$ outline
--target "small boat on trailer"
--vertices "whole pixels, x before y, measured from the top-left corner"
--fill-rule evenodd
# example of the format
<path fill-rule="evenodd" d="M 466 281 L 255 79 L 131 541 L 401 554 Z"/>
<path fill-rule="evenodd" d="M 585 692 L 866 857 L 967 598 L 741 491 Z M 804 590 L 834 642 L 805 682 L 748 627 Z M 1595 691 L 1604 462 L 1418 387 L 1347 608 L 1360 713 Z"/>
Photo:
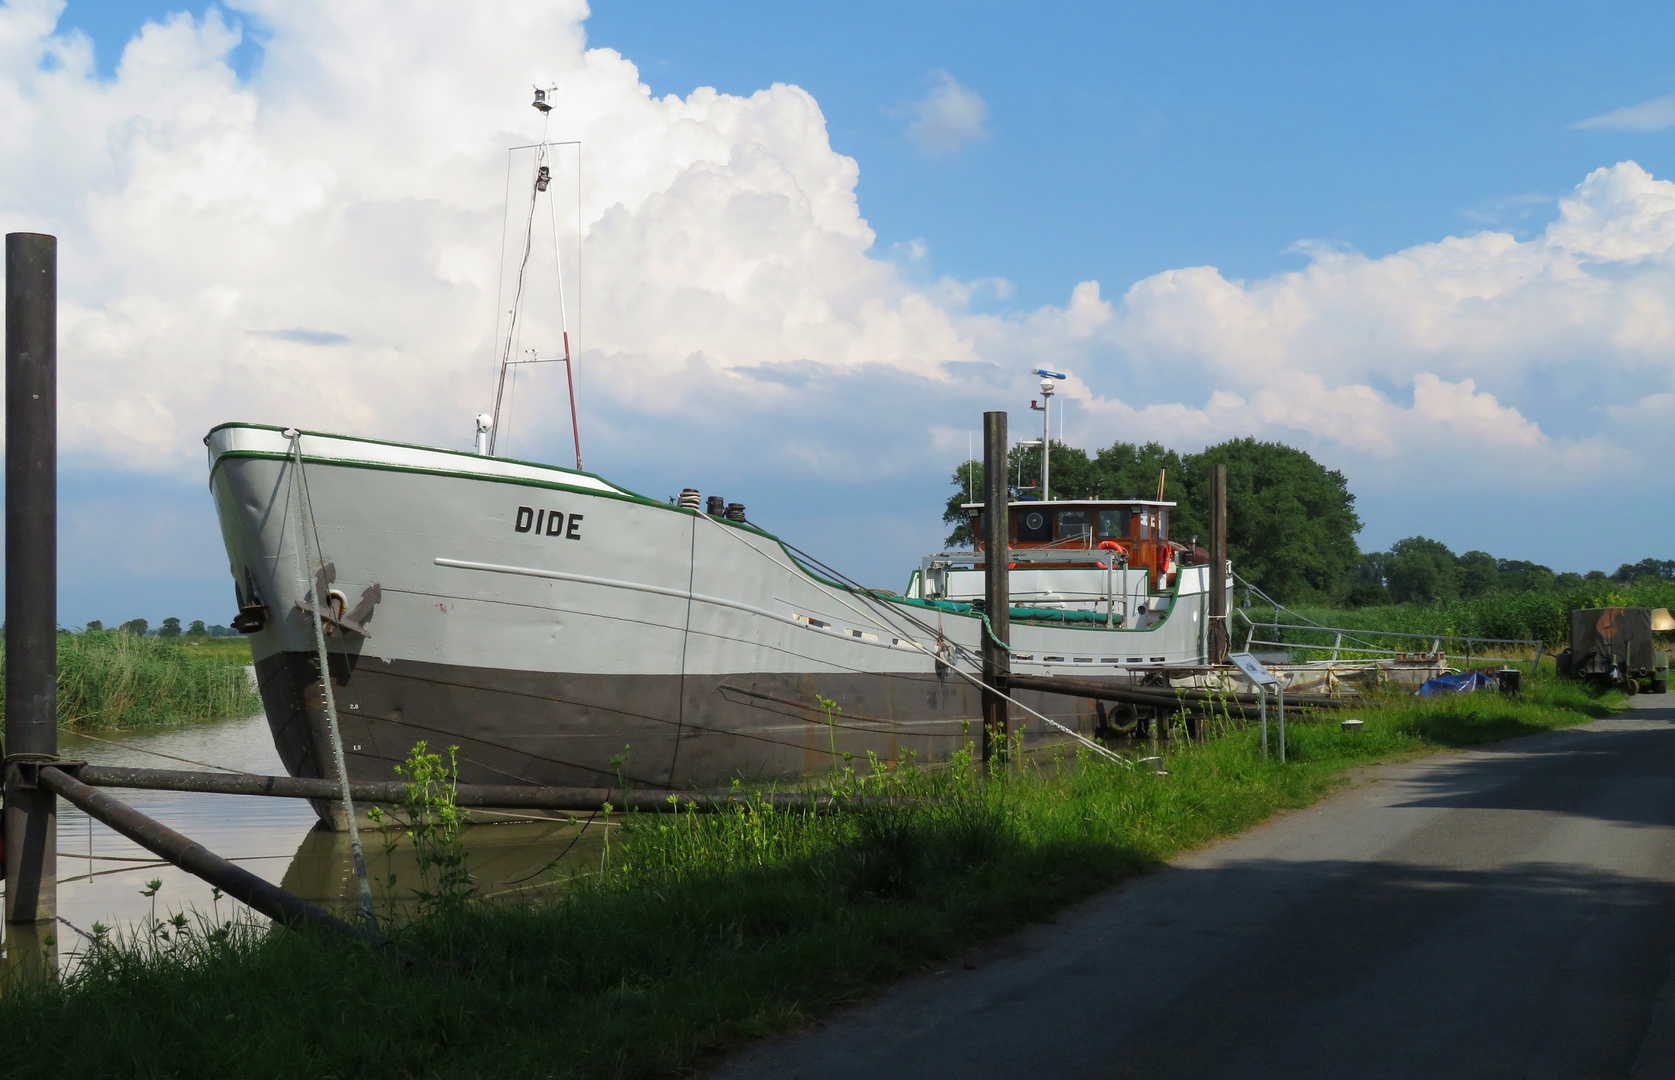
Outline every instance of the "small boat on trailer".
<path fill-rule="evenodd" d="M 929 556 L 901 595 L 860 588 L 798 553 L 717 498 L 704 510 L 693 490 L 674 503 L 647 498 L 589 472 L 458 451 L 232 422 L 208 433 L 210 483 L 267 714 L 278 751 L 292 776 L 334 776 L 313 623 L 316 602 L 326 626 L 330 671 L 348 771 L 353 779 L 389 779 L 416 742 L 458 747 L 461 782 L 591 786 L 607 783 L 686 789 L 823 774 L 837 753 L 942 760 L 963 746 L 981 715 L 982 549 Z M 1168 540 L 1168 502 L 1028 501 L 1010 505 L 1013 670 L 1133 682 L 1160 669 L 1200 666 L 1204 660 L 1208 567 Z M 1017 699 L 1071 729 L 1091 734 L 1098 720 L 1091 702 L 1023 692 Z"/>

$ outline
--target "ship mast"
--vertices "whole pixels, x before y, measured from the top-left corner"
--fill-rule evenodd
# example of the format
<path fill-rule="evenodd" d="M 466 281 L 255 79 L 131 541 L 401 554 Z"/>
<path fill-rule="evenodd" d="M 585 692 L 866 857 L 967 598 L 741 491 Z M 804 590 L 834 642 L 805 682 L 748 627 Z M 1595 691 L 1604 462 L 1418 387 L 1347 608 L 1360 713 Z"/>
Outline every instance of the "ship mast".
<path fill-rule="evenodd" d="M 1032 373 L 1041 376 L 1040 389 L 1043 394 L 1039 408 L 1032 400 L 1031 410 L 1043 412 L 1043 437 L 1040 444 L 1042 450 L 1041 473 L 1041 498 L 1043 502 L 1050 499 L 1049 481 L 1050 473 L 1050 403 L 1056 387 L 1055 380 L 1064 380 L 1067 376 L 1063 373 L 1059 373 L 1044 369 L 1035 369 Z"/>
<path fill-rule="evenodd" d="M 531 364 L 563 363 L 565 367 L 577 471 L 583 468 L 579 434 L 579 419 L 574 382 L 567 308 L 560 252 L 555 195 L 551 194 L 553 144 L 548 137 L 548 126 L 555 87 L 544 88 L 536 87 L 532 105 L 542 116 L 543 131 L 540 143 L 535 146 L 535 164 L 523 234 L 523 246 L 505 340 L 501 353 L 493 413 L 478 419 L 477 453 L 494 456 L 501 422 L 508 371 L 515 366 Z M 560 355 L 543 357 L 534 349 L 528 350 L 530 356 L 514 358 L 512 354 L 523 304 L 525 282 L 533 245 L 533 229 L 539 195 L 547 193 L 557 281 L 562 350 Z"/>

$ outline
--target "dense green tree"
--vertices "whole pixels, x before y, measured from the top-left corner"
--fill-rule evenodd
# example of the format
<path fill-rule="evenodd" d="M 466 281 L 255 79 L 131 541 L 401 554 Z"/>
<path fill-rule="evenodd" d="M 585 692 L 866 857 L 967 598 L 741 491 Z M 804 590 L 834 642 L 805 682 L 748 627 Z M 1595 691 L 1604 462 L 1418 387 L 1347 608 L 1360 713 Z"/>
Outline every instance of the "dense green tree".
<path fill-rule="evenodd" d="M 1496 588 L 1501 591 L 1518 592 L 1545 591 L 1556 587 L 1556 576 L 1549 567 L 1524 560 L 1501 560 L 1498 565 L 1497 583 Z M 1572 574 L 1577 580 L 1580 584 L 1580 576 Z"/>
<path fill-rule="evenodd" d="M 1634 564 L 1623 564 L 1611 575 L 1611 579 L 1618 582 L 1632 582 L 1645 578 L 1669 580 L 1675 578 L 1675 560 L 1661 560 L 1653 558 L 1648 558 Z"/>
<path fill-rule="evenodd" d="M 182 632 L 180 619 L 176 617 L 166 617 L 158 632 L 158 636 L 164 638 L 178 638 Z"/>
<path fill-rule="evenodd" d="M 1362 552 L 1351 575 L 1351 581 L 1355 584 L 1368 584 L 1382 586 L 1386 584 L 1386 564 L 1388 556 L 1385 552 Z"/>
<path fill-rule="evenodd" d="M 1356 566 L 1349 576 L 1349 586 L 1343 602 L 1354 608 L 1391 604 L 1391 599 L 1386 583 L 1386 552 L 1362 552 Z"/>
<path fill-rule="evenodd" d="M 102 631 L 104 628 L 102 621 L 95 619 L 87 622 L 85 626 L 85 631 Z"/>
<path fill-rule="evenodd" d="M 204 622 L 201 620 L 193 620 L 190 624 L 187 630 L 187 634 L 193 636 L 205 636 L 207 632 Z"/>
<path fill-rule="evenodd" d="M 1221 444 L 1182 459 L 1188 496 L 1171 532 L 1177 539 L 1186 535 L 1182 525 L 1200 533 L 1209 519 L 1210 474 L 1213 464 L 1227 464 L 1228 554 L 1237 573 L 1275 599 L 1292 603 L 1335 599 L 1342 593 L 1361 556 L 1353 537 L 1361 525 L 1344 475 L 1321 465 L 1300 449 L 1246 437 Z"/>
<path fill-rule="evenodd" d="M 1500 561 L 1488 553 L 1480 550 L 1473 550 L 1458 556 L 1455 561 L 1456 579 L 1459 596 L 1470 600 L 1495 590 L 1499 586 Z"/>
<path fill-rule="evenodd" d="M 1164 500 L 1180 502 L 1170 534 L 1183 542 L 1190 538 L 1190 531 L 1202 531 L 1202 523 L 1191 516 L 1185 472 L 1185 458 L 1155 441 L 1144 444 L 1115 443 L 1097 453 L 1094 459 L 1094 482 L 1091 489 L 1079 497 L 1152 500 L 1157 498 L 1160 477 L 1165 479 Z M 1183 522 L 1191 528 L 1182 529 Z M 1189 511 L 1184 518 L 1181 510 Z"/>
<path fill-rule="evenodd" d="M 1391 547 L 1386 566 L 1388 589 L 1396 602 L 1430 603 L 1439 600 L 1453 600 L 1459 596 L 1456 556 L 1443 542 L 1417 536 L 1399 541 Z"/>
<path fill-rule="evenodd" d="M 1092 465 L 1085 451 L 1053 441 L 1049 480 L 1052 499 L 1080 498 L 1093 487 Z M 1009 457 L 1012 486 L 1018 498 L 1041 498 L 1040 479 L 1041 450 L 1037 447 L 1014 447 Z"/>
<path fill-rule="evenodd" d="M 120 631 L 144 637 L 147 633 L 149 628 L 148 620 L 141 618 L 136 618 L 123 623 L 119 628 Z"/>
<path fill-rule="evenodd" d="M 1382 606 L 1392 603 L 1392 598 L 1388 589 L 1384 584 L 1358 581 L 1352 581 L 1344 597 L 1344 604 L 1351 608 Z"/>
<path fill-rule="evenodd" d="M 973 519 L 963 505 L 970 502 L 982 502 L 984 498 L 986 472 L 982 463 L 975 460 L 968 460 L 960 465 L 953 474 L 952 481 L 956 490 L 947 500 L 942 521 L 952 527 L 944 542 L 949 549 L 974 547 Z"/>

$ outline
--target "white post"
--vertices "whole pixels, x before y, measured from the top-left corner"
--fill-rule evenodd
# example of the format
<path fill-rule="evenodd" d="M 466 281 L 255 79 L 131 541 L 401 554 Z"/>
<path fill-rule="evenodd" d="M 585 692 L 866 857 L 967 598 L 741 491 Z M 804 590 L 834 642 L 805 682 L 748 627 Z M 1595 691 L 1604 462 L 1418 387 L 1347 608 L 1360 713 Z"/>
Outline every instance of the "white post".
<path fill-rule="evenodd" d="M 1257 687 L 1259 695 L 1259 714 L 1261 734 L 1261 747 L 1265 758 L 1268 753 L 1268 736 L 1266 706 L 1266 684 L 1258 682 Z"/>
<path fill-rule="evenodd" d="M 1042 501 L 1050 500 L 1049 476 L 1050 442 L 1050 404 L 1053 391 L 1051 380 L 1043 378 L 1042 382 L 1043 402 L 1043 417 L 1044 431 L 1042 443 Z"/>
<path fill-rule="evenodd" d="M 1032 373 L 1041 376 L 1040 387 L 1042 394 L 1042 403 L 1039 410 L 1043 413 L 1041 488 L 1040 497 L 1042 501 L 1050 501 L 1050 401 L 1054 391 L 1055 381 L 1066 378 L 1065 374 L 1038 367 Z M 1030 407 L 1035 408 L 1033 401 Z"/>

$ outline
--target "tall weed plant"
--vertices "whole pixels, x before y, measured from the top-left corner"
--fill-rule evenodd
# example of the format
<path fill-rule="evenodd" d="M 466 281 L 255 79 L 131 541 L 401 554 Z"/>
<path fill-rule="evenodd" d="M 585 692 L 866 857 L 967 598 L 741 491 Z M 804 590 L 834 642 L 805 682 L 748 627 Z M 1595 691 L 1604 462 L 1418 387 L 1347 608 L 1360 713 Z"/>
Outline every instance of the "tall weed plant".
<path fill-rule="evenodd" d="M 122 631 L 92 631 L 58 634 L 57 708 L 60 727 L 92 730 L 138 728 L 185 721 L 249 715 L 262 707 L 243 662 L 223 655 L 195 655 L 189 646 L 158 638 L 142 637 Z M 0 648 L 0 714 L 4 707 L 4 651 Z"/>

